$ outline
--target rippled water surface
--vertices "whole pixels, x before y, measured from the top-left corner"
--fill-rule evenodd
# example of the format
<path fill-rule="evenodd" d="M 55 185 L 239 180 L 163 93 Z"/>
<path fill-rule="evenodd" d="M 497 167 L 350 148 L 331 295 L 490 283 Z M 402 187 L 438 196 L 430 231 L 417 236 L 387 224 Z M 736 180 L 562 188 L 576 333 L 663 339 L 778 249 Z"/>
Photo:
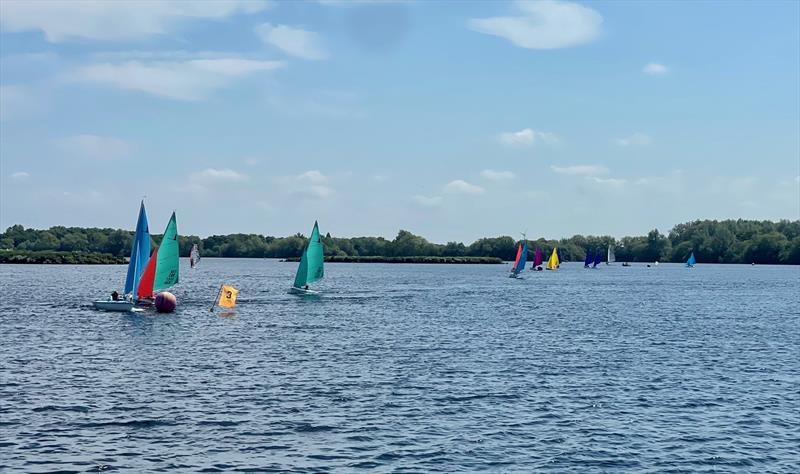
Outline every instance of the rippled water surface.
<path fill-rule="evenodd" d="M 105 313 L 92 310 L 88 302 L 122 286 L 123 266 L 0 266 L 0 469 L 29 472 L 107 470 L 154 471 L 224 471 L 249 470 L 439 472 L 486 470 L 508 472 L 797 472 L 800 441 L 800 267 L 700 265 L 690 270 L 677 265 L 619 267 L 584 270 L 580 264 L 566 264 L 557 272 L 528 273 L 523 281 L 506 278 L 507 266 L 328 264 L 318 300 L 284 294 L 297 265 L 275 261 L 204 259 L 195 271 L 183 266 L 174 315 Z M 222 281 L 241 288 L 240 304 L 234 313 L 209 312 L 210 303 Z"/>

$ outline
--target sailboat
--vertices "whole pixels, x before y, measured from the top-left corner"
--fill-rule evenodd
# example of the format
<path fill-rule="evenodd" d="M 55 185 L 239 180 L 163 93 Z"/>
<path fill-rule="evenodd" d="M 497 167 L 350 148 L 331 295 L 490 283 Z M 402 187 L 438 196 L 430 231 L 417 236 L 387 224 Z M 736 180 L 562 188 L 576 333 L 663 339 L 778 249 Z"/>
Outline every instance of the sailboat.
<path fill-rule="evenodd" d="M 524 270 L 525 263 L 527 259 L 528 248 L 527 244 L 527 240 L 525 240 L 524 243 L 520 243 L 518 249 L 512 272 L 508 277 L 515 278 L 521 278 L 518 274 Z"/>
<path fill-rule="evenodd" d="M 318 227 L 316 220 L 307 246 L 303 252 L 293 285 L 289 290 L 289 294 L 306 295 L 314 295 L 319 293 L 308 288 L 309 284 L 317 281 L 323 278 L 324 274 L 324 251 Z"/>
<path fill-rule="evenodd" d="M 124 298 L 119 300 L 94 301 L 93 305 L 96 309 L 100 309 L 108 311 L 129 311 L 133 309 L 132 295 L 135 292 L 150 257 L 150 239 L 148 223 L 145 207 L 143 201 L 141 201 L 134 238 L 132 246 L 124 289 Z"/>
<path fill-rule="evenodd" d="M 197 244 L 195 243 L 191 248 L 189 256 L 190 268 L 195 268 L 201 259 L 199 249 Z"/>
<path fill-rule="evenodd" d="M 179 282 L 179 250 L 176 217 L 174 211 L 165 230 L 160 246 L 154 252 L 137 288 L 137 300 L 144 302 L 152 299 L 156 292 L 168 289 Z"/>
<path fill-rule="evenodd" d="M 560 263 L 564 261 L 560 248 L 556 247 L 557 256 L 558 260 L 557 267 L 560 267 Z"/>
<path fill-rule="evenodd" d="M 597 268 L 597 267 L 602 261 L 602 255 L 600 249 L 596 249 L 595 252 L 593 267 L 591 268 Z"/>
<path fill-rule="evenodd" d="M 542 270 L 541 267 L 542 262 L 543 264 L 543 259 L 541 250 L 538 246 L 535 251 L 534 260 L 531 270 L 535 270 L 538 271 Z"/>
<path fill-rule="evenodd" d="M 687 261 L 686 264 L 687 267 L 694 267 L 696 260 L 693 251 L 692 251 L 690 256 Z"/>
<path fill-rule="evenodd" d="M 587 249 L 584 264 L 584 268 L 589 268 L 594 259 L 594 255 L 592 254 L 590 249 Z"/>
<path fill-rule="evenodd" d="M 607 255 L 607 259 L 606 264 L 609 265 L 612 263 L 615 263 L 615 254 L 614 249 L 612 245 L 608 245 Z"/>
<path fill-rule="evenodd" d="M 560 261 L 557 248 L 554 248 L 548 261 L 547 266 L 546 265 L 547 270 L 556 270 L 558 269 L 560 265 Z"/>

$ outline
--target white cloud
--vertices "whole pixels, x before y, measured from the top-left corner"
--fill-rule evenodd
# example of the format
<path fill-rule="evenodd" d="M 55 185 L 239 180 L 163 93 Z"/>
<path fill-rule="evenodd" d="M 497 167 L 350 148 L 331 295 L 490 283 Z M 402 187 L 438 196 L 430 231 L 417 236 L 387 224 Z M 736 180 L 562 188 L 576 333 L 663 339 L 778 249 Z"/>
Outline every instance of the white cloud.
<path fill-rule="evenodd" d="M 484 189 L 479 186 L 471 184 L 463 180 L 458 179 L 451 182 L 444 186 L 444 192 L 452 194 L 465 194 L 476 195 L 484 193 Z"/>
<path fill-rule="evenodd" d="M 550 167 L 552 171 L 559 174 L 572 175 L 583 175 L 588 176 L 603 175 L 608 173 L 608 169 L 606 167 L 599 165 L 577 165 L 562 167 L 551 165 Z"/>
<path fill-rule="evenodd" d="M 94 159 L 116 159 L 123 158 L 129 155 L 133 148 L 129 142 L 113 137 L 107 137 L 89 134 L 81 134 L 64 139 L 60 141 L 60 145 L 63 150 L 71 154 Z"/>
<path fill-rule="evenodd" d="M 526 128 L 516 132 L 505 132 L 498 135 L 498 141 L 504 145 L 513 146 L 527 146 L 532 145 L 538 141 L 549 144 L 557 143 L 559 140 L 556 134 L 549 132 L 536 131 L 530 128 Z"/>
<path fill-rule="evenodd" d="M 306 181 L 317 184 L 326 182 L 328 179 L 326 176 L 317 170 L 309 170 L 297 176 L 297 180 Z"/>
<path fill-rule="evenodd" d="M 668 70 L 667 66 L 659 63 L 651 62 L 643 67 L 642 72 L 649 75 L 660 75 L 667 74 Z"/>
<path fill-rule="evenodd" d="M 27 180 L 30 176 L 30 174 L 24 171 L 18 171 L 20 172 L 15 172 L 10 175 L 10 179 L 17 181 L 22 181 Z"/>
<path fill-rule="evenodd" d="M 317 33 L 299 28 L 295 28 L 285 25 L 273 25 L 269 23 L 263 23 L 255 28 L 256 34 L 260 37 L 263 42 L 275 46 L 290 55 L 305 59 L 315 60 L 326 59 L 328 55 L 322 43 L 322 39 Z"/>
<path fill-rule="evenodd" d="M 388 180 L 388 177 L 384 175 L 378 175 L 380 174 L 376 175 L 373 175 L 372 177 L 373 181 L 380 183 Z"/>
<path fill-rule="evenodd" d="M 431 196 L 431 197 L 420 195 L 416 195 L 411 198 L 418 204 L 427 207 L 434 207 L 439 206 L 442 202 L 442 198 L 439 196 Z"/>
<path fill-rule="evenodd" d="M 516 1 L 514 5 L 519 12 L 519 16 L 494 17 L 468 20 L 467 26 L 476 31 L 505 38 L 520 47 L 531 49 L 555 49 L 574 46 L 592 41 L 600 35 L 603 18 L 596 10 L 575 3 L 552 0 L 545 0 L 537 2 Z"/>
<path fill-rule="evenodd" d="M 645 134 L 641 133 L 635 133 L 628 137 L 616 139 L 616 143 L 620 146 L 624 147 L 637 146 L 644 146 L 649 145 L 652 141 L 651 137 Z"/>
<path fill-rule="evenodd" d="M 481 171 L 481 176 L 489 180 L 496 181 L 511 179 L 515 177 L 514 173 L 509 171 L 497 171 L 489 169 Z"/>
<path fill-rule="evenodd" d="M 223 169 L 207 168 L 207 169 L 194 173 L 190 176 L 192 180 L 202 182 L 240 182 L 249 180 L 247 176 L 231 169 Z"/>
<path fill-rule="evenodd" d="M 334 190 L 328 186 L 320 185 L 313 185 L 297 189 L 292 191 L 292 194 L 299 195 L 297 196 L 313 199 L 321 199 L 326 198 L 334 194 Z"/>
<path fill-rule="evenodd" d="M 0 85 L 0 121 L 31 117 L 36 115 L 44 109 L 41 91 L 36 93 L 26 86 L 8 85 Z"/>
<path fill-rule="evenodd" d="M 206 19 L 211 20 L 223 19 L 238 14 L 250 14 L 269 8 L 269 2 L 260 0 L 195 1 L 179 0 L 153 0 L 149 1 L 127 0 L 117 0 L 112 2 L 83 0 L 79 1 L 0 1 L 0 28 L 7 32 L 41 31 L 49 42 L 61 42 L 73 39 L 108 40 L 134 40 L 167 33 L 177 26 L 190 20 Z"/>
<path fill-rule="evenodd" d="M 269 71 L 283 67 L 284 63 L 280 61 L 258 60 L 235 58 L 215 58 L 213 59 L 196 59 L 185 61 L 157 61 L 153 62 L 129 61 L 118 63 L 100 63 L 78 69 L 72 76 L 76 80 L 99 83 L 127 90 L 135 90 L 166 98 L 189 101 L 201 100 L 217 90 L 228 86 L 234 79 L 260 71 Z"/>
<path fill-rule="evenodd" d="M 591 176 L 586 178 L 598 184 L 614 187 L 618 188 L 624 185 L 627 181 L 626 179 L 618 178 L 602 178 Z"/>

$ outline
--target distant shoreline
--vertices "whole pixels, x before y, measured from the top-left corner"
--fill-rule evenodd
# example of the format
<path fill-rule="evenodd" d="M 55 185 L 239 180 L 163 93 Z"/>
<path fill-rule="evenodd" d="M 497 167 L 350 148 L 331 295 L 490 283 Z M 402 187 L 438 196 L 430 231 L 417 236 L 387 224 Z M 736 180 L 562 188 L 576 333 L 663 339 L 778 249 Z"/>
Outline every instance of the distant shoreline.
<path fill-rule="evenodd" d="M 324 258 L 326 263 L 394 263 L 417 264 L 501 264 L 505 262 L 501 259 L 496 257 L 447 257 L 425 256 L 390 257 L 372 256 L 328 256 Z M 300 262 L 300 257 L 293 257 L 280 260 L 283 262 Z"/>
<path fill-rule="evenodd" d="M 0 264 L 41 264 L 64 265 L 119 265 L 127 263 L 127 259 L 123 257 L 118 257 L 111 254 L 94 252 L 41 251 L 0 250 Z"/>

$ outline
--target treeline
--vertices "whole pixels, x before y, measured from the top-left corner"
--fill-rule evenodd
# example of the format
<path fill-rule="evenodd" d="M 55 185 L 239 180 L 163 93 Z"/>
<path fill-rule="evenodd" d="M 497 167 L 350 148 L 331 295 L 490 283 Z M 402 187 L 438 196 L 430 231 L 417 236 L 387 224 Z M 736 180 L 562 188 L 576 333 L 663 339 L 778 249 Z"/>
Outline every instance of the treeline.
<path fill-rule="evenodd" d="M 565 261 L 583 260 L 587 249 L 599 249 L 604 255 L 609 245 L 614 246 L 617 261 L 644 262 L 683 262 L 693 250 L 699 263 L 723 263 L 800 264 L 800 221 L 703 220 L 677 225 L 666 235 L 654 229 L 645 236 L 624 237 L 618 240 L 610 236 L 575 236 L 558 240 L 529 239 L 530 260 L 536 247 L 540 247 L 546 260 L 553 248 L 558 245 Z M 494 257 L 509 261 L 515 258 L 518 240 L 507 236 L 480 239 L 468 245 L 458 242 L 436 244 L 402 229 L 393 240 L 377 237 L 338 238 L 327 235 L 323 238 L 326 256 L 413 257 Z M 129 255 L 134 232 L 116 229 L 51 227 L 47 230 L 26 229 L 16 224 L 0 235 L 0 249 L 24 251 L 100 252 L 122 257 Z M 197 243 L 203 256 L 222 257 L 285 258 L 300 257 L 308 239 L 300 234 L 287 237 L 276 237 L 253 234 L 212 235 L 202 239 L 196 236 L 179 236 L 181 256 L 187 256 L 192 245 Z M 152 235 L 153 244 L 159 244 L 161 235 Z"/>
<path fill-rule="evenodd" d="M 123 264 L 127 263 L 125 258 L 112 255 L 107 253 L 85 252 L 45 251 L 0 250 L 0 264 L 67 264 L 71 265 L 82 264 L 104 265 L 111 264 Z"/>

